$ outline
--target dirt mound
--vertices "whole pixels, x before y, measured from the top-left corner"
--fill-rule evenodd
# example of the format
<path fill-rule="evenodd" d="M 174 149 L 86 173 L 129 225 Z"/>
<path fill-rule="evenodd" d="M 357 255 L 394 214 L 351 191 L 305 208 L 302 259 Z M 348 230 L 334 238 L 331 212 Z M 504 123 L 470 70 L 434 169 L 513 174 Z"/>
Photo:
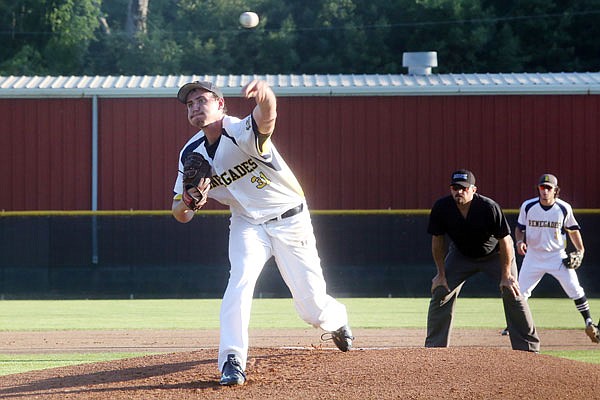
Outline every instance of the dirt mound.
<path fill-rule="evenodd" d="M 262 348 L 251 348 L 247 369 L 248 381 L 243 387 L 220 387 L 218 383 L 219 373 L 216 369 L 216 350 L 209 349 L 154 355 L 122 360 L 50 369 L 0 377 L 0 398 L 11 399 L 151 399 L 271 399 L 275 398 L 298 399 L 424 399 L 441 398 L 464 399 L 505 399 L 592 398 L 597 392 L 600 379 L 600 366 L 543 355 L 510 350 L 505 348 L 459 347 L 440 349 L 409 348 L 365 349 L 344 353 L 328 348 L 299 349 L 291 348 Z"/>

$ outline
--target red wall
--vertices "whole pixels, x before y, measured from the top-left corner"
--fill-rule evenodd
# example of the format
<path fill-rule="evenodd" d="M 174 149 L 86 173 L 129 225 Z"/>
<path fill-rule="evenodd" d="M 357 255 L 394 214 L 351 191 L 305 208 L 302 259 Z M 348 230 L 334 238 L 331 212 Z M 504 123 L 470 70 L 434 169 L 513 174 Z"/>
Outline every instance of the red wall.
<path fill-rule="evenodd" d="M 579 208 L 600 208 L 600 116 L 600 96 L 545 96 L 468 96 L 283 98 L 279 100 L 278 136 L 274 140 L 289 158 L 306 190 L 312 209 L 376 209 L 429 208 L 434 200 L 448 192 L 449 175 L 455 168 L 466 167 L 476 174 L 480 193 L 492 196 L 507 208 L 517 208 L 524 199 L 535 195 L 534 188 L 537 178 L 545 171 L 558 175 L 564 198 Z"/>
<path fill-rule="evenodd" d="M 0 99 L 0 210 L 73 210 L 90 209 L 91 173 L 91 99 L 44 99 L 28 100 Z"/>
<path fill-rule="evenodd" d="M 398 209 L 429 208 L 435 199 L 447 193 L 449 173 L 459 167 L 470 168 L 476 175 L 480 192 L 496 199 L 506 208 L 517 208 L 523 199 L 534 196 L 536 178 L 544 172 L 552 172 L 558 176 L 564 198 L 578 208 L 600 208 L 600 95 L 487 95 L 483 96 L 282 97 L 278 99 L 278 122 L 273 140 L 301 180 L 312 209 Z M 0 158 L 1 175 L 0 210 L 88 210 L 91 206 L 91 99 L 28 100 L 3 98 L 0 102 Z M 173 99 L 155 98 L 99 99 L 99 210 L 155 210 L 170 209 L 173 182 L 176 174 L 178 151 L 193 131 L 187 122 L 184 106 Z M 251 111 L 253 102 L 238 98 L 228 98 L 227 103 L 231 115 L 245 115 Z"/>

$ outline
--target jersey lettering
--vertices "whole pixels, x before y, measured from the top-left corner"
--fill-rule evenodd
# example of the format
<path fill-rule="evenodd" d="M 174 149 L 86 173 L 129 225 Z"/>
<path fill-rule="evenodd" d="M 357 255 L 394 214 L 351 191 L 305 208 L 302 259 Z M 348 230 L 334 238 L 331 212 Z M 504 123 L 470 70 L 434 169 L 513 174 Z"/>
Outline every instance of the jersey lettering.
<path fill-rule="evenodd" d="M 230 169 L 229 168 L 229 172 L 228 170 L 230 176 L 232 180 L 233 181 L 234 181 L 240 178 L 240 176 L 236 174 L 234 170 Z"/>
<path fill-rule="evenodd" d="M 213 188 L 224 185 L 227 186 L 258 168 L 258 165 L 253 159 L 249 159 L 237 165 L 220 175 L 215 175 L 211 177 L 211 187 Z M 254 176 L 250 179 L 254 183 L 259 182 L 258 188 L 262 188 L 270 182 L 261 171 L 260 177 Z"/>
<path fill-rule="evenodd" d="M 251 168 L 248 161 L 246 161 L 241 164 L 241 165 L 244 170 L 248 173 L 255 169 L 257 167 Z"/>
<path fill-rule="evenodd" d="M 258 167 L 258 166 L 254 160 L 253 159 L 249 159 L 247 162 L 250 168 L 249 172 L 252 171 Z"/>
<path fill-rule="evenodd" d="M 228 185 L 233 182 L 233 178 L 232 180 L 227 174 L 227 172 L 225 172 L 220 176 L 223 182 L 223 184 Z"/>
<path fill-rule="evenodd" d="M 234 167 L 235 170 L 239 175 L 241 177 L 247 174 L 249 172 L 242 166 L 244 165 L 238 165 Z"/>
<path fill-rule="evenodd" d="M 529 226 L 532 227 L 546 228 L 559 229 L 562 227 L 562 222 L 550 221 L 541 221 L 529 220 L 528 223 Z"/>
<path fill-rule="evenodd" d="M 218 175 L 216 175 L 211 177 L 211 187 L 215 187 L 223 185 L 223 183 L 220 176 Z"/>

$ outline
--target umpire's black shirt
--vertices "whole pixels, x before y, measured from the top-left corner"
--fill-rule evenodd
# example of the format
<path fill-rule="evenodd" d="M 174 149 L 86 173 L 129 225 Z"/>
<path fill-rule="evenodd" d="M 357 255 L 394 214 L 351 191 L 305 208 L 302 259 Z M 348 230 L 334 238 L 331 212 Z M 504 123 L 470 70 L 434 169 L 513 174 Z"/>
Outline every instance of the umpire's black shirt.
<path fill-rule="evenodd" d="M 428 233 L 432 235 L 442 235 L 447 234 L 454 243 L 457 249 L 465 256 L 475 258 L 485 257 L 498 249 L 498 240 L 510 234 L 510 228 L 503 212 L 499 205 L 492 199 L 475 193 L 470 206 L 466 219 L 462 216 L 453 197 L 449 195 L 436 201 L 430 213 L 428 228 Z"/>

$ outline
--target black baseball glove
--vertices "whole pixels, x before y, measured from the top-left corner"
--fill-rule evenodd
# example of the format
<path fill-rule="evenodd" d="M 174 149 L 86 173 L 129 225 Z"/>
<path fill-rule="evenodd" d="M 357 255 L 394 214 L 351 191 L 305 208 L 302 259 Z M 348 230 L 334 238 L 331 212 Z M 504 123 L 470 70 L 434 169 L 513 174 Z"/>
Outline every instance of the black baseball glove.
<path fill-rule="evenodd" d="M 209 163 L 200 153 L 192 152 L 184 159 L 183 182 L 183 189 L 182 200 L 186 205 L 189 208 L 194 211 L 200 209 L 205 202 L 204 196 L 201 194 L 201 198 L 197 198 L 189 194 L 188 190 L 192 188 L 196 188 L 201 192 L 199 188 L 200 183 L 203 178 L 210 178 L 211 174 L 211 167 Z"/>
<path fill-rule="evenodd" d="M 581 266 L 583 258 L 583 253 L 578 251 L 574 251 L 570 253 L 569 253 L 567 258 L 563 259 L 563 264 L 566 268 L 571 269 L 577 269 Z"/>

